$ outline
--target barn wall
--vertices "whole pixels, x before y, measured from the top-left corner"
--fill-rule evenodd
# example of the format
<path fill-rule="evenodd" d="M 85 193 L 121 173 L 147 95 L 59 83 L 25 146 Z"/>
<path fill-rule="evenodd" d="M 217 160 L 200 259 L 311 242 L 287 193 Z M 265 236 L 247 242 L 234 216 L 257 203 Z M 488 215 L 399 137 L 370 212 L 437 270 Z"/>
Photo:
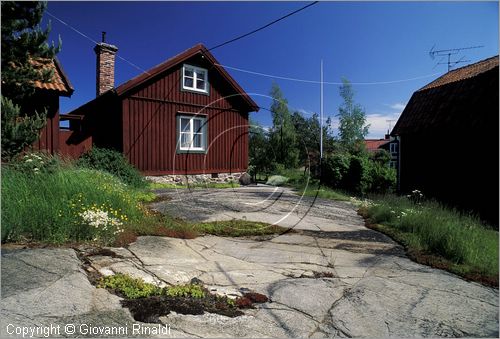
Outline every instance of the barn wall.
<path fill-rule="evenodd" d="M 444 123 L 435 127 L 430 123 L 425 127 L 413 132 L 407 131 L 401 134 L 400 154 L 401 158 L 400 187 L 403 194 L 419 188 L 427 197 L 435 198 L 444 203 L 468 211 L 474 211 L 490 223 L 498 225 L 499 187 L 499 162 L 498 125 L 499 121 L 498 110 L 498 73 L 491 72 L 488 74 L 456 85 L 455 92 L 443 91 L 442 100 L 432 99 L 442 104 L 429 107 L 431 113 L 437 107 L 446 111 L 447 115 L 440 111 L 440 116 L 449 119 Z M 438 114 L 430 114 L 431 118 Z"/>
<path fill-rule="evenodd" d="M 162 74 L 128 94 L 122 101 L 123 123 L 123 152 L 134 165 L 145 174 L 154 175 L 181 173 L 187 174 L 240 172 L 246 170 L 248 163 L 248 109 L 244 102 L 218 73 L 207 64 L 205 60 L 196 57 L 184 63 L 209 69 L 209 94 L 195 93 L 181 90 L 181 74 L 182 64 Z M 178 112 L 187 112 L 207 115 L 209 149 L 206 154 L 176 154 L 176 116 Z"/>
<path fill-rule="evenodd" d="M 29 107 L 30 112 L 32 108 L 42 113 L 45 107 L 47 110 L 47 122 L 45 127 L 41 130 L 39 139 L 32 145 L 32 149 L 36 151 L 46 151 L 52 154 L 57 153 L 59 149 L 59 95 L 44 92 L 35 94 L 35 97 L 30 100 L 30 102 L 35 103 L 35 106 Z"/>
<path fill-rule="evenodd" d="M 81 132 L 77 131 L 63 130 L 59 130 L 59 154 L 64 157 L 75 159 L 92 148 L 92 137 L 83 135 Z"/>

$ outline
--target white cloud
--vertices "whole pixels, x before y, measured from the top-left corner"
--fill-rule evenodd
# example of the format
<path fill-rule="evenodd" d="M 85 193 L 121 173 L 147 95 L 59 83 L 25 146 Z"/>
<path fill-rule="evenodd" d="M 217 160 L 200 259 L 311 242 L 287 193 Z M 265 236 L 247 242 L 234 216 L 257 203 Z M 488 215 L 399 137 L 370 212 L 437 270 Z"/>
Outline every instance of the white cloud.
<path fill-rule="evenodd" d="M 391 130 L 394 126 L 401 113 L 391 113 L 387 114 L 377 113 L 373 113 L 371 114 L 367 114 L 366 117 L 367 124 L 371 124 L 370 125 L 368 138 L 383 138 L 390 126 Z"/>
<path fill-rule="evenodd" d="M 395 103 L 388 105 L 391 109 L 401 112 L 403 111 L 406 105 L 406 103 L 398 102 L 399 103 Z"/>

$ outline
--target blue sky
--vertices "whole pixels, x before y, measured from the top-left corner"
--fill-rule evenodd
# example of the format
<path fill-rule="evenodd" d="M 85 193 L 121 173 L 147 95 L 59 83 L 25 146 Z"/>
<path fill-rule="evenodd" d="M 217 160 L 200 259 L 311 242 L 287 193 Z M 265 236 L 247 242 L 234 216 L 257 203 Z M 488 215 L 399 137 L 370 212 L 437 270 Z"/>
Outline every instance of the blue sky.
<path fill-rule="evenodd" d="M 269 107 L 271 103 L 267 96 L 274 80 L 279 84 L 288 100 L 291 110 L 299 110 L 307 116 L 320 110 L 320 84 L 278 79 L 271 77 L 276 76 L 320 81 L 320 59 L 324 61 L 324 81 L 338 83 L 343 76 L 354 83 L 356 101 L 364 107 L 371 127 L 369 137 L 380 138 L 389 127 L 387 120 L 397 118 L 414 91 L 446 72 L 447 65 L 436 65 L 440 58 L 431 59 L 428 52 L 435 44 L 435 50 L 482 45 L 483 48 L 465 51 L 455 56 L 474 62 L 498 54 L 498 2 L 321 2 L 268 28 L 248 37 L 214 50 L 213 53 L 222 65 L 273 75 L 268 77 L 227 69 L 260 106 Z M 308 2 L 49 2 L 47 11 L 94 40 L 100 41 L 101 31 L 107 31 L 107 41 L 118 46 L 120 56 L 145 70 L 200 42 L 210 47 L 252 30 L 305 5 Z M 61 112 L 66 113 L 95 97 L 95 64 L 94 43 L 46 14 L 44 19 L 51 19 L 52 25 L 51 39 L 57 41 L 59 35 L 63 42 L 59 58 L 76 90 L 70 99 L 61 98 Z M 326 84 L 324 90 L 324 115 L 334 117 L 341 102 L 337 84 Z M 118 57 L 115 70 L 116 86 L 142 72 Z M 269 111 L 262 110 L 251 116 L 265 127 L 272 123 Z M 414 80 L 389 83 L 407 79 Z M 366 85 L 355 83 L 378 83 Z"/>

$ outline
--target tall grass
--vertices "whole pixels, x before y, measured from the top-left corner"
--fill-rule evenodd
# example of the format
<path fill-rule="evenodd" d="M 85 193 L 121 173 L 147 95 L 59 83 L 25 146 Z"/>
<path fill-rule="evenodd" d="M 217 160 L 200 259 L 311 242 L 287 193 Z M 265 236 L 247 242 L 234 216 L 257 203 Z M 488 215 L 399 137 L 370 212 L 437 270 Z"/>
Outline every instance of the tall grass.
<path fill-rule="evenodd" d="M 393 195 L 387 195 L 373 198 L 374 204 L 366 208 L 367 214 L 373 222 L 385 225 L 394 231 L 398 232 L 397 236 L 404 241 L 409 248 L 438 255 L 445 258 L 455 265 L 457 270 L 465 272 L 474 272 L 489 275 L 498 275 L 499 256 L 499 241 L 498 232 L 486 226 L 476 216 L 463 214 L 457 211 L 448 209 L 433 201 L 429 201 L 416 204 L 404 197 L 397 197 Z"/>
<path fill-rule="evenodd" d="M 79 222 L 77 216 L 79 212 L 92 207 L 109 211 L 110 214 L 127 222 L 136 222 L 144 218 L 144 211 L 139 201 L 144 195 L 138 194 L 138 190 L 132 189 L 110 174 L 96 170 L 67 168 L 61 169 L 51 173 L 44 173 L 36 174 L 6 168 L 2 169 L 2 202 L 1 213 L 2 241 L 39 240 L 57 243 L 72 241 L 89 240 L 93 235 L 92 228 Z"/>

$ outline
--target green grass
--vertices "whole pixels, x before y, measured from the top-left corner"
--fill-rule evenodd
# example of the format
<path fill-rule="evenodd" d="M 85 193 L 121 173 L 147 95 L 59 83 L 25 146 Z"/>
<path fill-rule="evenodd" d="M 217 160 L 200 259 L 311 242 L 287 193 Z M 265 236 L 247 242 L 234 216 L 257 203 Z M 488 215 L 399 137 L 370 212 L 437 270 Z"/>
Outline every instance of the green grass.
<path fill-rule="evenodd" d="M 240 187 L 239 183 L 234 182 L 222 183 L 201 183 L 185 185 L 181 184 L 155 183 L 151 182 L 148 184 L 148 188 L 153 190 L 158 189 L 175 189 L 198 188 L 213 188 L 218 189 L 231 188 Z"/>
<path fill-rule="evenodd" d="M 298 195 L 302 195 L 310 197 L 316 197 L 326 199 L 343 201 L 347 201 L 351 200 L 350 197 L 341 191 L 332 189 L 324 185 L 319 186 L 319 181 L 309 176 L 308 172 L 304 173 L 304 169 L 281 169 L 278 174 L 289 179 L 284 186 L 292 188 L 296 190 Z M 257 179 L 261 182 L 266 183 L 266 177 L 261 175 Z"/>
<path fill-rule="evenodd" d="M 199 233 L 221 236 L 232 237 L 253 236 L 257 236 L 277 234 L 281 234 L 289 230 L 288 229 L 275 225 L 259 222 L 234 219 L 233 220 L 223 221 L 218 221 L 198 224 L 194 227 Z"/>
<path fill-rule="evenodd" d="M 2 193 L 1 220 L 2 242 L 41 242 L 58 244 L 72 242 L 95 242 L 106 245 L 111 244 L 117 239 L 125 237 L 132 241 L 136 235 L 177 234 L 186 237 L 192 237 L 191 226 L 168 217 L 161 217 L 152 213 L 143 206 L 142 202 L 152 201 L 157 196 L 153 193 L 142 189 L 137 189 L 124 184 L 117 177 L 105 172 L 87 169 L 78 169 L 68 166 L 51 173 L 38 173 L 22 172 L 6 167 L 2 168 Z M 89 222 L 84 220 L 81 214 L 86 211 L 105 212 L 108 218 L 107 227 L 92 227 Z M 121 224 L 117 226 L 112 224 L 111 219 Z"/>
<path fill-rule="evenodd" d="M 340 192 L 323 185 L 321 187 L 316 183 L 311 183 L 306 187 L 304 186 L 299 188 L 299 194 L 303 194 L 305 196 L 313 197 L 317 196 L 319 198 L 342 201 L 349 201 L 350 197 Z"/>
<path fill-rule="evenodd" d="M 411 251 L 415 253 L 430 254 L 448 261 L 450 270 L 459 274 L 481 274 L 487 276 L 498 276 L 499 268 L 499 241 L 498 232 L 482 224 L 479 219 L 471 215 L 466 215 L 446 208 L 435 202 L 430 201 L 419 204 L 415 204 L 405 197 L 399 197 L 392 195 L 374 197 L 373 204 L 362 207 L 362 212 L 368 217 L 370 222 L 383 225 L 378 229 L 390 235 L 403 244 Z"/>

